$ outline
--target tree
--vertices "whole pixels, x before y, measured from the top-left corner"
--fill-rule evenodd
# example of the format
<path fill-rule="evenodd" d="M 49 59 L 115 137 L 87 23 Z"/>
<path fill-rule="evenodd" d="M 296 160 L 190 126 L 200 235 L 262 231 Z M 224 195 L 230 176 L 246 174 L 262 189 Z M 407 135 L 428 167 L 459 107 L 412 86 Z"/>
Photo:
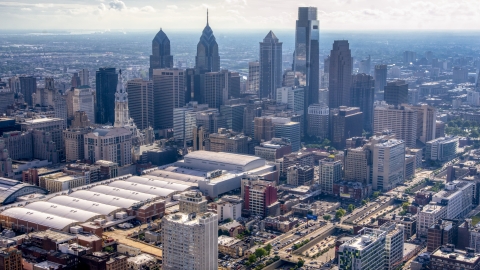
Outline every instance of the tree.
<path fill-rule="evenodd" d="M 331 218 L 331 216 L 327 214 L 326 213 L 323 217 L 324 220 L 329 221 Z"/>
<path fill-rule="evenodd" d="M 407 210 L 410 205 L 410 203 L 408 202 L 403 202 L 402 204 L 402 208 L 404 211 L 408 211 Z"/>
<path fill-rule="evenodd" d="M 380 194 L 380 192 L 379 191 L 375 191 L 373 194 L 374 199 L 375 198 L 378 198 Z"/>
<path fill-rule="evenodd" d="M 336 218 L 339 219 L 345 215 L 346 213 L 346 211 L 344 209 L 340 208 L 340 209 L 336 211 Z"/>
<path fill-rule="evenodd" d="M 470 132 L 470 137 L 476 138 L 480 137 L 480 132 L 479 134 L 478 130 L 474 129 Z"/>
<path fill-rule="evenodd" d="M 364 206 L 368 203 L 367 202 L 365 199 L 361 201 L 362 206 Z"/>
<path fill-rule="evenodd" d="M 259 248 L 255 250 L 255 256 L 258 258 L 260 258 L 266 255 L 267 255 L 267 251 L 263 248 Z"/>
<path fill-rule="evenodd" d="M 114 251 L 114 248 L 112 246 L 108 246 L 104 248 L 104 251 L 110 253 Z"/>
<path fill-rule="evenodd" d="M 251 264 L 255 262 L 257 258 L 256 258 L 255 254 L 251 254 L 248 259 L 248 262 Z"/>
<path fill-rule="evenodd" d="M 267 252 L 269 256 L 272 248 L 272 245 L 270 243 L 263 248 L 267 251 Z"/>
<path fill-rule="evenodd" d="M 348 207 L 348 212 L 353 212 L 355 208 L 356 207 L 352 204 L 349 204 Z"/>
<path fill-rule="evenodd" d="M 303 266 L 305 262 L 301 259 L 298 259 L 297 266 L 299 268 Z"/>

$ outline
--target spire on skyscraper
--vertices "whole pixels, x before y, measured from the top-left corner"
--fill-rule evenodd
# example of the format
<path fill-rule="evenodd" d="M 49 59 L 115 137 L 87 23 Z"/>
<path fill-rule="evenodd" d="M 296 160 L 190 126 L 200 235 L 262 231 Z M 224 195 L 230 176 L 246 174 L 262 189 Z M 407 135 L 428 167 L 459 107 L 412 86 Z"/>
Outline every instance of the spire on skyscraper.
<path fill-rule="evenodd" d="M 149 73 L 150 79 L 152 79 L 153 69 L 164 68 L 173 68 L 173 57 L 170 52 L 170 41 L 165 33 L 161 27 L 160 30 L 156 35 L 152 41 L 152 54 L 150 57 L 150 68 Z"/>
<path fill-rule="evenodd" d="M 216 41 L 215 37 L 211 28 L 209 25 L 209 21 L 208 8 L 207 11 L 207 23 L 203 31 L 202 30 L 202 35 L 199 42 L 197 46 L 196 68 L 213 72 L 220 70 L 220 59 L 218 51 L 218 45 Z"/>

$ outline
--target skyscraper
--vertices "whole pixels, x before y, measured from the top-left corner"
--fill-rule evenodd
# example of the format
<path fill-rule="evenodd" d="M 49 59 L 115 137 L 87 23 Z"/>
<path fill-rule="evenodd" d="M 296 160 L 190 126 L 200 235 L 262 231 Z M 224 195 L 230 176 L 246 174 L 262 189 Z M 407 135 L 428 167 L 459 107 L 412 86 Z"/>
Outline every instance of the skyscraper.
<path fill-rule="evenodd" d="M 249 62 L 249 71 L 247 85 L 247 92 L 250 93 L 255 94 L 259 94 L 260 84 L 260 63 L 257 61 L 253 62 Z"/>
<path fill-rule="evenodd" d="M 405 81 L 401 80 L 398 80 L 394 82 L 389 82 L 385 88 L 384 95 L 385 102 L 390 105 L 394 105 L 397 106 L 404 103 L 408 103 L 408 85 Z"/>
<path fill-rule="evenodd" d="M 375 81 L 375 92 L 377 93 L 383 91 L 384 91 L 384 87 L 386 86 L 387 82 L 387 65 L 377 65 L 376 64 L 374 73 Z"/>
<path fill-rule="evenodd" d="M 230 98 L 238 98 L 240 95 L 240 77 L 238 73 L 230 72 L 227 70 L 223 70 L 218 72 L 209 72 L 205 74 L 204 100 L 206 105 L 207 103 L 210 108 L 215 108 L 219 109 L 221 105 L 226 104 L 226 101 Z"/>
<path fill-rule="evenodd" d="M 361 74 L 353 75 L 352 78 L 351 105 L 355 107 L 359 107 L 362 112 L 364 117 L 362 122 L 364 123 L 363 128 L 366 131 L 371 133 L 373 130 L 373 115 L 374 105 L 373 107 L 374 99 L 374 84 L 373 77 L 363 73 Z"/>
<path fill-rule="evenodd" d="M 350 107 L 342 106 L 335 109 L 331 109 L 330 114 L 330 140 L 336 149 L 343 149 L 346 144 L 346 139 L 354 137 L 358 137 L 362 136 L 363 130 L 363 114 L 358 107 Z"/>
<path fill-rule="evenodd" d="M 154 115 L 154 130 L 173 128 L 173 109 L 185 106 L 185 71 L 180 69 L 154 69 L 153 72 Z"/>
<path fill-rule="evenodd" d="M 29 105 L 32 106 L 33 101 L 32 94 L 36 93 L 37 86 L 36 82 L 36 78 L 32 76 L 22 76 L 18 79 L 20 79 L 20 92 L 23 94 L 25 102 Z"/>
<path fill-rule="evenodd" d="M 152 54 L 150 57 L 150 62 L 149 77 L 151 81 L 153 77 L 153 69 L 164 68 L 173 68 L 173 57 L 170 52 L 170 41 L 161 28 L 160 30 L 156 35 L 152 41 Z"/>
<path fill-rule="evenodd" d="M 86 85 L 90 85 L 89 78 L 89 70 L 87 69 L 84 69 L 80 70 L 78 74 L 79 74 L 81 84 L 80 84 L 81 86 Z"/>
<path fill-rule="evenodd" d="M 260 89 L 259 98 L 275 98 L 277 88 L 281 87 L 282 83 L 282 44 L 271 30 L 264 39 L 263 42 L 260 42 Z"/>
<path fill-rule="evenodd" d="M 371 65 L 371 59 L 370 54 L 367 59 L 361 60 L 359 64 L 359 73 L 364 73 L 368 75 L 370 75 Z"/>
<path fill-rule="evenodd" d="M 303 75 L 299 79 L 300 86 L 305 86 L 304 111 L 304 123 L 307 123 L 307 112 L 309 105 L 318 103 L 319 77 L 319 22 L 317 19 L 317 7 L 299 7 L 298 12 L 298 19 L 296 23 L 294 62 L 294 71 L 299 72 Z"/>
<path fill-rule="evenodd" d="M 154 104 L 153 85 L 153 81 L 145 81 L 142 79 L 134 79 L 127 82 L 127 90 L 129 97 L 129 108 L 130 114 L 139 129 L 144 129 L 149 127 L 153 127 L 154 123 Z"/>
<path fill-rule="evenodd" d="M 380 105 L 375 107 L 374 112 L 374 133 L 382 132 L 386 130 L 389 130 L 395 134 L 395 138 L 401 140 L 405 142 L 406 147 L 414 148 L 416 147 L 417 133 L 417 112 L 407 107 L 397 107 L 385 105 Z"/>
<path fill-rule="evenodd" d="M 117 86 L 118 78 L 115 68 L 100 68 L 96 73 L 96 94 L 95 123 L 100 124 L 106 124 L 108 123 L 113 124 L 115 120 L 115 99 L 114 99 Z"/>
<path fill-rule="evenodd" d="M 196 63 L 195 68 L 198 69 L 203 69 L 211 72 L 215 72 L 220 70 L 220 58 L 218 49 L 218 45 L 212 30 L 209 25 L 208 16 L 208 9 L 207 12 L 207 24 L 203 31 L 198 44 L 197 47 Z"/>
<path fill-rule="evenodd" d="M 319 177 L 320 187 L 322 192 L 328 194 L 333 194 L 333 187 L 334 183 L 340 182 L 342 179 L 342 162 L 338 160 L 339 161 L 334 161 L 330 159 L 326 159 L 328 160 L 323 160 L 319 162 Z"/>
<path fill-rule="evenodd" d="M 329 83 L 329 108 L 333 109 L 342 106 L 351 106 L 351 81 L 352 61 L 351 52 L 349 48 L 349 44 L 347 40 L 336 40 L 333 44 L 333 48 L 330 54 Z"/>

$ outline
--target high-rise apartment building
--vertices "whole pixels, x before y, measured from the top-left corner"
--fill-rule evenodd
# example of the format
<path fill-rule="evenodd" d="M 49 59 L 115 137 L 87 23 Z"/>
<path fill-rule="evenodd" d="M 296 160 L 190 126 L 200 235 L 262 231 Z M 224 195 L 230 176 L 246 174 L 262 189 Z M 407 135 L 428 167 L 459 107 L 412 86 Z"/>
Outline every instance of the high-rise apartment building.
<path fill-rule="evenodd" d="M 256 61 L 254 62 L 249 62 L 249 72 L 247 82 L 247 92 L 250 93 L 255 94 L 259 94 L 260 92 L 260 62 Z"/>
<path fill-rule="evenodd" d="M 210 269 L 218 269 L 218 216 L 213 213 L 183 213 L 179 212 L 165 217 L 162 221 L 163 257 L 163 269 L 170 270 Z"/>
<path fill-rule="evenodd" d="M 307 110 L 309 105 L 318 103 L 319 78 L 320 74 L 319 69 L 319 22 L 317 19 L 317 7 L 298 7 L 298 18 L 296 22 L 295 43 L 295 47 L 293 68 L 295 72 L 302 75 L 298 77 L 300 86 L 305 86 L 304 111 L 303 117 L 306 124 L 307 120 Z M 307 125 L 304 126 L 306 130 Z"/>
<path fill-rule="evenodd" d="M 158 69 L 173 68 L 173 57 L 170 51 L 170 41 L 169 39 L 162 29 L 161 28 L 152 41 L 152 55 L 150 55 L 150 61 L 149 76 L 150 80 L 153 80 L 153 70 Z"/>
<path fill-rule="evenodd" d="M 153 90 L 154 98 L 153 96 L 154 105 L 153 103 L 154 121 L 154 129 L 161 130 L 173 128 L 173 109 L 185 106 L 185 71 L 180 69 L 153 69 Z"/>
<path fill-rule="evenodd" d="M 145 81 L 141 79 L 128 80 L 126 88 L 128 93 L 129 100 L 128 105 L 130 114 L 134 122 L 139 129 L 145 129 L 154 126 L 154 104 L 153 85 L 153 81 Z M 152 75 L 153 77 L 153 70 Z"/>
<path fill-rule="evenodd" d="M 242 185 L 244 205 L 243 209 L 248 211 L 253 216 L 259 216 L 266 217 L 273 214 L 271 210 L 276 211 L 272 205 L 279 205 L 277 202 L 277 189 L 273 183 L 265 184 L 247 183 L 249 182 L 243 183 L 242 181 L 243 187 Z"/>
<path fill-rule="evenodd" d="M 346 139 L 353 137 L 361 137 L 363 133 L 363 114 L 358 107 L 350 107 L 342 106 L 334 110 L 331 107 L 329 124 L 330 126 L 330 140 L 336 149 L 343 149 L 346 144 Z"/>
<path fill-rule="evenodd" d="M 118 76 L 115 68 L 100 68 L 96 73 L 96 90 L 95 95 L 96 99 L 95 116 L 95 123 L 100 124 L 106 124 L 108 123 L 113 124 L 115 120 L 115 100 L 114 98 L 117 86 L 118 80 Z"/>
<path fill-rule="evenodd" d="M 323 193 L 329 194 L 333 194 L 333 185 L 341 181 L 342 179 L 342 162 L 338 160 L 336 161 L 330 159 L 325 160 L 321 160 L 319 163 L 319 178 L 320 188 Z"/>
<path fill-rule="evenodd" d="M 21 91 L 21 85 L 19 77 L 15 76 L 14 76 L 8 79 L 8 88 L 14 93 L 20 93 Z"/>
<path fill-rule="evenodd" d="M 37 88 L 36 78 L 32 76 L 21 76 L 19 77 L 20 83 L 20 92 L 23 96 L 26 103 L 31 106 L 33 105 L 33 101 L 32 96 L 36 92 Z"/>
<path fill-rule="evenodd" d="M 352 76 L 351 101 L 352 107 L 359 107 L 361 112 L 363 113 L 363 129 L 371 134 L 373 130 L 374 97 L 375 95 L 374 83 L 373 77 L 362 73 L 363 74 L 357 74 Z"/>
<path fill-rule="evenodd" d="M 396 81 L 387 83 L 385 87 L 384 94 L 384 99 L 387 104 L 397 106 L 401 104 L 407 104 L 408 102 L 408 84 L 403 80 L 398 80 Z"/>
<path fill-rule="evenodd" d="M 417 112 L 417 136 L 420 141 L 424 143 L 432 140 L 436 138 L 436 108 L 432 106 L 425 104 L 421 104 L 416 106 L 406 106 L 409 108 Z"/>
<path fill-rule="evenodd" d="M 301 115 L 304 113 L 304 88 L 298 87 L 281 87 L 277 89 L 276 90 L 276 99 L 277 103 L 287 104 L 289 109 L 293 110 L 294 113 Z"/>
<path fill-rule="evenodd" d="M 329 137 L 329 126 L 330 112 L 329 108 L 323 105 L 319 104 L 311 104 L 308 109 L 308 121 L 307 123 L 308 127 L 307 134 L 310 136 L 314 136 L 322 140 Z"/>
<path fill-rule="evenodd" d="M 271 30 L 262 41 L 264 42 L 260 42 L 260 56 L 259 60 L 260 64 L 260 89 L 259 98 L 275 98 L 276 94 L 277 88 L 281 87 L 282 83 L 282 44 Z"/>
<path fill-rule="evenodd" d="M 215 72 L 220 71 L 220 59 L 218 47 L 215 37 L 212 30 L 209 25 L 208 16 L 208 10 L 207 12 L 207 24 L 203 31 L 198 44 L 197 45 L 197 54 L 195 59 L 196 65 L 195 63 L 195 68 L 201 70 L 205 70 L 209 72 Z"/>
<path fill-rule="evenodd" d="M 337 40 L 333 42 L 333 47 L 330 53 L 329 82 L 329 107 L 332 109 L 342 106 L 351 106 L 351 86 L 352 80 L 351 76 L 352 70 L 352 60 L 351 51 L 349 48 L 349 44 L 347 40 Z"/>
<path fill-rule="evenodd" d="M 376 65 L 375 68 L 374 72 L 375 84 L 375 93 L 383 92 L 385 87 L 387 84 L 387 65 Z"/>
<path fill-rule="evenodd" d="M 344 172 L 344 179 L 347 181 L 360 182 L 364 185 L 370 184 L 370 174 L 371 152 L 366 149 L 362 147 L 356 147 L 358 148 L 347 149 L 345 153 Z"/>
<path fill-rule="evenodd" d="M 395 108 L 394 106 L 390 106 L 382 104 L 375 107 L 374 112 L 374 133 L 380 133 L 386 130 L 389 130 L 395 134 L 395 138 L 404 141 L 406 147 L 412 148 L 416 148 L 417 132 L 417 112 L 413 110 L 408 107 L 401 107 Z"/>

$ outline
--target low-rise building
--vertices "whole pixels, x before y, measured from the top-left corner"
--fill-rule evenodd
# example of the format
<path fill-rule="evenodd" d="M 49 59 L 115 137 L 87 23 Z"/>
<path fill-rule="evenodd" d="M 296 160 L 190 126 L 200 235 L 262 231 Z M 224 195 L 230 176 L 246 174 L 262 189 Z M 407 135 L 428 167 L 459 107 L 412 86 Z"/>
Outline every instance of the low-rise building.
<path fill-rule="evenodd" d="M 248 248 L 244 242 L 243 242 L 239 239 L 233 237 L 222 235 L 218 237 L 218 252 L 222 254 L 228 255 L 234 258 L 238 258 L 243 256 L 244 255 L 244 251 Z"/>
<path fill-rule="evenodd" d="M 156 264 L 156 260 L 153 256 L 146 254 L 143 253 L 133 257 L 127 259 L 127 263 L 128 269 L 139 270 L 145 269 L 145 267 L 147 267 L 152 266 Z"/>
<path fill-rule="evenodd" d="M 273 162 L 292 152 L 291 145 L 290 141 L 285 138 L 272 138 L 272 140 L 270 141 L 260 143 L 260 146 L 255 146 L 255 156 L 257 156 L 265 159 L 265 160 Z"/>
<path fill-rule="evenodd" d="M 433 196 L 432 201 L 438 204 L 443 205 L 447 208 L 446 218 L 451 219 L 460 218 L 464 216 L 471 210 L 473 201 L 474 187 L 474 183 L 465 181 L 461 181 L 455 180 L 455 181 L 447 183 L 444 190 L 440 191 Z"/>
<path fill-rule="evenodd" d="M 458 149 L 459 138 L 455 136 L 449 137 L 441 137 L 427 142 L 426 145 L 425 159 L 428 160 L 444 162 L 444 161 L 448 161 L 456 157 Z"/>
<path fill-rule="evenodd" d="M 424 206 L 422 210 L 418 213 L 417 226 L 417 236 L 422 237 L 426 237 L 428 233 L 428 228 L 430 228 L 433 224 L 437 223 L 441 219 L 446 218 L 447 214 L 447 209 L 445 206 L 434 204 L 429 204 Z"/>
<path fill-rule="evenodd" d="M 454 245 L 449 244 L 444 246 L 440 247 L 433 252 L 430 257 L 430 269 L 434 270 L 453 269 L 476 270 L 480 269 L 480 255 L 475 253 L 475 249 L 468 248 L 467 247 L 465 251 L 461 250 L 455 249 Z"/>
<path fill-rule="evenodd" d="M 223 196 L 219 202 L 217 202 L 216 208 L 220 223 L 224 220 L 229 218 L 233 220 L 236 220 L 241 217 L 243 200 L 240 197 L 236 196 Z"/>
<path fill-rule="evenodd" d="M 40 183 L 40 187 L 44 188 L 48 190 L 52 193 L 64 191 L 75 188 L 81 186 L 86 185 L 85 177 L 77 175 L 68 175 L 62 172 L 56 173 L 47 175 L 40 177 L 39 181 Z"/>

